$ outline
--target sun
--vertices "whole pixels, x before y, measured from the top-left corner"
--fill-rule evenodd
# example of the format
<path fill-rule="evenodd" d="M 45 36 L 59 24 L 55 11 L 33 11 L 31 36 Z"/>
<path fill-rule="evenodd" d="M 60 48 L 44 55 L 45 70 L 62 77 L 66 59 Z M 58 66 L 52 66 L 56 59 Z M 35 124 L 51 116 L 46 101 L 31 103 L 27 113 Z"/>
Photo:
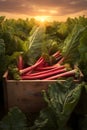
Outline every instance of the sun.
<path fill-rule="evenodd" d="M 36 16 L 35 19 L 41 22 L 49 21 L 48 20 L 48 16 Z"/>
<path fill-rule="evenodd" d="M 40 20 L 41 22 L 45 22 L 46 18 L 44 17 L 43 16 Z"/>

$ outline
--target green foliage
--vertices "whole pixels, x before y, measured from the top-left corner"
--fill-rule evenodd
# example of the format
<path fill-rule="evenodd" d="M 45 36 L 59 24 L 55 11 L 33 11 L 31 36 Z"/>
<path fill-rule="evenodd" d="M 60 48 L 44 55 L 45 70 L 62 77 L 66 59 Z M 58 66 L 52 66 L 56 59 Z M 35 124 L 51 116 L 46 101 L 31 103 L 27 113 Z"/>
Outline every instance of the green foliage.
<path fill-rule="evenodd" d="M 9 56 L 5 55 L 4 55 L 0 57 L 0 80 L 1 80 L 3 75 L 7 69 L 8 67 L 9 60 Z"/>
<path fill-rule="evenodd" d="M 5 18 L 5 16 L 0 16 L 0 26 L 2 24 Z"/>
<path fill-rule="evenodd" d="M 14 53 L 16 51 L 25 51 L 24 45 L 25 47 L 25 42 L 19 38 L 20 37 L 13 35 L 15 34 L 11 34 L 13 33 L 9 31 L 8 33 L 7 29 L 4 33 L 3 31 L 3 36 L 2 36 L 5 42 L 6 52 L 6 54 L 11 55 L 13 54 L 11 53 Z"/>
<path fill-rule="evenodd" d="M 3 39 L 0 39 L 0 80 L 2 77 L 2 75 L 5 70 L 6 70 L 7 64 L 7 60 L 5 54 L 5 44 Z M 5 61 L 5 59 L 6 59 L 6 60 Z"/>
<path fill-rule="evenodd" d="M 58 130 L 62 130 L 64 129 L 66 125 L 68 120 L 69 120 L 71 114 L 77 104 L 80 97 L 82 85 L 80 84 L 75 84 L 72 79 L 67 79 L 66 81 L 62 82 L 59 81 L 50 85 L 47 92 L 45 91 L 43 91 L 45 101 L 47 102 L 48 106 L 48 107 L 40 112 L 40 115 L 35 122 L 34 126 L 30 129 L 33 130 L 49 130 L 47 129 L 54 130 L 52 129 Z"/>
<path fill-rule="evenodd" d="M 78 49 L 79 41 L 83 32 L 84 32 L 84 29 L 85 31 L 87 27 L 85 26 L 84 28 L 82 25 L 76 24 L 73 29 L 71 33 L 69 34 L 71 35 L 67 35 L 69 36 L 65 39 L 64 44 L 62 49 L 62 53 L 64 56 L 66 60 L 66 61 L 71 62 L 75 64 L 79 59 L 79 53 Z"/>
<path fill-rule="evenodd" d="M 71 32 L 74 27 L 75 24 L 79 24 L 83 26 L 86 26 L 87 24 L 87 16 L 86 18 L 83 14 L 83 16 L 79 16 L 77 19 L 77 17 L 73 18 L 68 17 L 66 21 L 66 22 L 68 25 L 68 31 Z"/>
<path fill-rule="evenodd" d="M 0 57 L 4 55 L 5 55 L 5 44 L 3 39 L 0 39 Z"/>
<path fill-rule="evenodd" d="M 18 19 L 16 22 L 15 26 L 14 30 L 15 28 L 15 35 L 19 37 L 20 39 L 24 41 L 27 40 L 27 36 L 28 37 L 31 30 L 33 26 L 34 25 L 30 25 L 30 21 L 28 19 L 24 20 L 22 19 Z"/>
<path fill-rule="evenodd" d="M 46 53 L 50 55 L 51 55 L 57 51 L 58 51 L 59 47 L 58 43 L 54 40 L 47 38 L 43 44 L 42 48 L 42 52 Z M 46 51 L 45 52 L 45 50 L 46 50 Z"/>
<path fill-rule="evenodd" d="M 29 19 L 24 20 L 20 19 L 17 20 L 13 19 L 5 19 L 5 16 L 1 16 L 0 19 L 0 81 L 2 77 L 2 76 L 4 73 L 8 68 L 9 64 L 16 64 L 17 62 L 17 55 L 18 55 L 17 53 L 21 54 L 20 53 L 21 51 L 25 53 L 27 49 L 27 44 L 26 42 L 28 38 L 30 32 L 35 23 L 33 22 L 32 24 L 32 21 L 27 20 Z"/>
<path fill-rule="evenodd" d="M 48 59 L 48 62 L 50 62 L 50 57 L 48 56 L 56 52 L 57 50 L 58 52 L 59 46 L 56 40 L 55 40 L 51 38 L 46 34 L 45 27 L 43 26 L 36 27 L 38 26 L 36 26 L 31 30 L 30 35 L 28 40 L 29 41 L 25 43 L 28 45 L 28 49 L 26 54 L 27 56 L 29 66 L 30 65 L 34 64 L 38 58 L 42 55 L 45 56 L 43 57 Z"/>
<path fill-rule="evenodd" d="M 20 80 L 21 79 L 20 76 L 19 71 L 17 67 L 18 66 L 16 66 L 12 64 L 13 65 L 9 65 L 8 69 L 9 75 L 10 76 L 9 79 Z"/>
<path fill-rule="evenodd" d="M 54 22 L 56 21 L 53 22 L 50 24 L 46 26 L 46 35 L 48 39 L 53 41 L 57 43 L 58 45 L 59 46 L 60 46 L 62 42 L 63 42 L 65 38 L 62 34 L 63 33 L 61 33 L 58 31 L 61 27 L 60 28 L 61 24 L 60 22 Z"/>
<path fill-rule="evenodd" d="M 15 107 L 11 109 L 10 110 L 6 116 L 1 120 L 3 121 L 0 121 L 0 130 L 27 130 L 27 124 L 26 126 L 27 122 L 26 117 L 22 112 L 21 110 L 16 107 Z"/>
<path fill-rule="evenodd" d="M 7 55 L 11 55 L 13 52 L 18 51 L 25 51 L 25 45 L 26 47 L 25 41 L 26 41 L 33 26 L 33 25 L 28 24 L 31 22 L 27 19 L 26 20 L 18 19 L 19 20 L 11 19 L 6 19 L 1 23 L 0 30 L 0 38 L 3 39 L 4 39 L 6 48 L 6 53 Z"/>
<path fill-rule="evenodd" d="M 79 66 L 83 73 L 86 78 L 87 76 L 87 30 L 86 30 L 81 37 L 79 46 L 78 47 L 79 53 L 80 53 Z"/>
<path fill-rule="evenodd" d="M 62 37 L 65 38 L 67 37 L 69 32 L 68 28 L 68 24 L 64 22 L 62 22 L 59 27 L 58 31 L 59 35 L 60 33 Z"/>
<path fill-rule="evenodd" d="M 45 30 L 44 26 L 40 26 L 38 27 L 34 27 L 33 31 L 32 31 L 27 43 L 28 45 L 27 55 L 28 59 L 28 64 L 32 65 L 33 64 L 34 64 L 38 57 L 40 57 L 42 54 L 42 47 L 44 40 L 45 34 Z"/>
<path fill-rule="evenodd" d="M 46 58 L 48 62 L 54 60 L 53 57 L 48 56 L 52 54 L 61 48 L 62 52 L 62 53 L 65 58 L 65 62 L 68 62 L 75 65 L 77 63 L 80 69 L 84 75 L 84 81 L 87 81 L 87 18 L 84 16 L 80 16 L 77 18 L 68 18 L 66 22 L 57 22 L 47 23 L 46 27 L 40 26 L 36 26 L 38 25 L 35 20 L 35 19 L 28 20 L 27 18 L 26 20 L 20 19 L 17 20 L 13 19 L 7 19 L 3 16 L 1 16 L 0 19 L 0 79 L 1 81 L 2 76 L 7 69 L 9 69 L 10 74 L 11 78 L 18 79 L 20 79 L 19 74 L 17 67 L 17 59 L 20 54 L 20 52 L 23 52 L 24 61 L 26 58 L 26 62 L 27 64 L 27 60 L 29 65 L 33 64 L 37 59 L 39 57 L 42 55 Z M 77 114 L 82 116 L 83 117 L 79 119 L 79 129 L 82 130 L 86 130 L 87 128 L 87 104 L 86 106 L 87 98 L 87 83 L 85 84 L 76 84 L 70 79 L 69 79 L 62 83 L 58 81 L 58 82 L 53 84 L 49 86 L 48 91 L 43 91 L 44 98 L 48 105 L 48 107 L 43 110 L 40 111 L 40 113 L 39 117 L 35 120 L 34 124 L 35 125 L 30 128 L 26 128 L 26 120 L 25 115 L 22 114 L 20 110 L 16 109 L 16 108 L 10 111 L 7 116 L 4 117 L 0 123 L 0 130 L 24 130 L 28 129 L 33 130 L 66 130 L 64 129 L 69 130 L 66 126 L 71 114 L 75 107 L 76 106 L 77 111 L 75 111 Z"/>
<path fill-rule="evenodd" d="M 14 66 L 16 69 L 17 67 L 17 61 L 18 57 L 20 54 L 20 52 L 14 52 L 11 56 L 8 55 L 4 55 L 0 56 L 0 62 L 1 60 L 0 65 L 0 80 L 1 80 L 3 75 L 5 72 L 5 70 L 6 72 L 9 66 Z M 18 71 L 16 71 L 16 74 L 19 75 Z M 16 78 L 13 79 L 20 79 L 18 78 L 14 77 Z M 13 68 L 14 67 L 12 67 L 12 68 Z M 10 73 L 11 73 L 11 72 L 10 71 Z M 14 74 L 15 76 L 15 73 Z"/>

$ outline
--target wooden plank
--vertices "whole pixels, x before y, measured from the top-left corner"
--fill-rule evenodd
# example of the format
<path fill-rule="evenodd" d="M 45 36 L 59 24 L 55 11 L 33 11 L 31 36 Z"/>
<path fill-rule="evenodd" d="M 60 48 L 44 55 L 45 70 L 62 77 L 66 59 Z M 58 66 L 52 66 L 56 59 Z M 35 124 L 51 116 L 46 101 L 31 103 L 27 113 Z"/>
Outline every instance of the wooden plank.
<path fill-rule="evenodd" d="M 28 112 L 38 112 L 43 108 L 47 105 L 46 104 L 41 93 L 41 92 L 43 89 L 46 90 L 48 89 L 48 85 L 56 81 L 57 80 L 52 81 L 48 81 L 36 80 L 22 80 L 18 81 L 14 80 L 8 80 L 7 77 L 7 73 L 5 73 L 4 78 L 4 93 L 5 105 L 5 109 L 8 111 L 9 108 L 16 106 L 18 106 L 22 111 L 27 113 Z"/>

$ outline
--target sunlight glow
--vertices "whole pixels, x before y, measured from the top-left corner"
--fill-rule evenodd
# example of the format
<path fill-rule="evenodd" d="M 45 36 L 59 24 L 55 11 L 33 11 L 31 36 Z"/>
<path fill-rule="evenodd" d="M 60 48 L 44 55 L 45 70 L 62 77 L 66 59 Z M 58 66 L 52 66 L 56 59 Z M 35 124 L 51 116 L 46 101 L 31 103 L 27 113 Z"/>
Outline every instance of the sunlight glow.
<path fill-rule="evenodd" d="M 41 22 L 44 22 L 49 20 L 49 16 L 36 16 L 35 19 Z"/>

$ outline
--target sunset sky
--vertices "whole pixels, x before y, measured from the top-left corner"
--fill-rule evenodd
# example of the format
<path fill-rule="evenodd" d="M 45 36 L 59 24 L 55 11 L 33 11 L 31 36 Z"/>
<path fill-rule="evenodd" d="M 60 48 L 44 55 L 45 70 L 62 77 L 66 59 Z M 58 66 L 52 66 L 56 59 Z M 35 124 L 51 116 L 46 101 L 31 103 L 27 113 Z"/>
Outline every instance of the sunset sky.
<path fill-rule="evenodd" d="M 75 17 L 84 15 L 87 16 L 87 0 L 0 0 L 0 15 L 3 15 L 7 17 L 8 18 L 27 18 L 25 17 L 29 18 L 34 17 L 39 20 L 40 18 L 44 16 L 44 18 L 48 19 L 49 20 L 60 20 L 58 21 L 66 20 L 67 17 Z"/>

